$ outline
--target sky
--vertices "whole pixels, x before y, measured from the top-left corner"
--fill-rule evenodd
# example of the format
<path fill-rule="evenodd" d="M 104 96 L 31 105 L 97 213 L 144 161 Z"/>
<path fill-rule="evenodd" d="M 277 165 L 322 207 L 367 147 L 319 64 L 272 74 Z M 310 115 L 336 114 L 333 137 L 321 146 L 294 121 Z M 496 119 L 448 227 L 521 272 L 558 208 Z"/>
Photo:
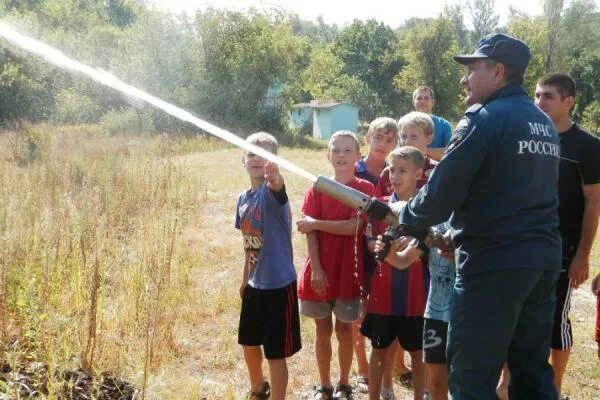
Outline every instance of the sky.
<path fill-rule="evenodd" d="M 317 16 L 322 15 L 326 23 L 342 25 L 350 23 L 355 19 L 374 19 L 383 22 L 393 28 L 397 27 L 405 20 L 412 17 L 435 17 L 440 14 L 445 4 L 467 4 L 464 0 L 399 0 L 393 1 L 385 0 L 247 0 L 146 0 L 160 8 L 176 12 L 186 11 L 191 13 L 196 9 L 202 9 L 211 5 L 215 8 L 225 8 L 235 10 L 245 9 L 250 7 L 263 8 L 278 8 L 298 14 L 302 19 L 315 20 Z M 500 17 L 500 24 L 506 23 L 510 6 L 529 15 L 540 15 L 542 11 L 542 0 L 495 0 L 496 12 Z M 464 20 L 467 24 L 468 17 Z"/>

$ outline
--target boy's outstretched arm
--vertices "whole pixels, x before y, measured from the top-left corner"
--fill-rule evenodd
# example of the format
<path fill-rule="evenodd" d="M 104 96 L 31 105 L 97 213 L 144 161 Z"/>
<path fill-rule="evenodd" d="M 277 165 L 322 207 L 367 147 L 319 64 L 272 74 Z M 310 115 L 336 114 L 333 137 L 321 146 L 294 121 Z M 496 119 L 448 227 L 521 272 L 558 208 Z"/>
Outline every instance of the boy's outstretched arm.
<path fill-rule="evenodd" d="M 319 244 L 317 232 L 309 232 L 306 237 L 307 241 L 308 255 L 310 259 L 311 275 L 311 286 L 315 293 L 321 296 L 325 296 L 328 284 L 326 275 L 320 263 L 319 252 Z"/>
<path fill-rule="evenodd" d="M 307 233 L 315 231 L 322 231 L 334 234 L 348 236 L 354 236 L 357 230 L 361 228 L 364 222 L 358 217 L 359 216 L 345 220 L 321 220 L 315 219 L 309 216 L 303 216 L 297 220 L 297 230 L 302 233 Z"/>
<path fill-rule="evenodd" d="M 278 192 L 282 190 L 284 185 L 284 181 L 283 177 L 280 173 L 277 164 L 269 161 L 264 165 L 265 177 L 266 182 L 267 180 L 267 185 L 269 189 L 275 192 Z"/>

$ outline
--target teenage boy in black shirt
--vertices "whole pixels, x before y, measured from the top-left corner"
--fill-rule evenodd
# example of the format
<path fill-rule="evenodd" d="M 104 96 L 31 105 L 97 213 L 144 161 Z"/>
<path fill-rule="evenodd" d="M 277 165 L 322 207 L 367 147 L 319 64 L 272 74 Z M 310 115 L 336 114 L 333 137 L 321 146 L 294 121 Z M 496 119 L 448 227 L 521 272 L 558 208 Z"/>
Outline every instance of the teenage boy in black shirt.
<path fill-rule="evenodd" d="M 552 120 L 560 137 L 561 153 L 559 171 L 559 229 L 562 241 L 563 257 L 561 272 L 557 286 L 557 300 L 551 346 L 551 362 L 554 372 L 554 380 L 558 393 L 561 393 L 562 378 L 566 368 L 573 341 L 569 313 L 572 290 L 579 287 L 589 277 L 589 257 L 597 229 L 600 210 L 600 139 L 580 127 L 572 121 L 569 115 L 575 100 L 575 82 L 570 76 L 558 73 L 551 73 L 544 76 L 538 81 L 535 94 L 536 103 Z"/>

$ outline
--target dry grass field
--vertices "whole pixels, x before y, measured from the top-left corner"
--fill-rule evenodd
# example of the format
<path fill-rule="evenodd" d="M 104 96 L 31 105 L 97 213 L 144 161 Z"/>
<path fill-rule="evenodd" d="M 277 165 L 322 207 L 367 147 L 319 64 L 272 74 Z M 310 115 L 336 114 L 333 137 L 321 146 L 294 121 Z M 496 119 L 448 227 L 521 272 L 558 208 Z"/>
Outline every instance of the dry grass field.
<path fill-rule="evenodd" d="M 109 371 L 137 385 L 147 399 L 242 399 L 247 389 L 246 371 L 237 338 L 239 302 L 238 290 L 242 269 L 243 253 L 240 233 L 232 226 L 236 195 L 250 184 L 241 163 L 242 150 L 230 148 L 219 141 L 196 138 L 176 139 L 165 137 L 107 137 L 92 128 L 52 128 L 42 126 L 0 134 L 0 362 L 16 368 L 26 363 L 41 362 L 49 367 L 48 399 L 56 396 L 58 385 L 53 372 L 82 366 L 96 372 Z M 573 309 L 576 344 L 563 390 L 576 400 L 597 399 L 600 392 L 600 368 L 593 336 L 595 302 L 587 284 L 575 294 Z M 290 374 L 289 398 L 298 399 L 318 380 L 313 348 L 314 327 L 311 320 L 302 319 L 303 351 L 289 360 Z M 330 171 L 324 151 L 283 148 L 279 154 L 312 173 L 328 175 Z M 302 197 L 310 182 L 283 170 L 294 215 L 298 216 Z M 295 266 L 300 271 L 306 255 L 304 236 L 294 231 Z M 592 263 L 594 273 L 600 272 L 600 246 L 597 239 Z M 18 398 L 14 388 L 0 386 L 0 399 Z M 409 391 L 397 385 L 396 394 L 402 399 L 412 398 Z"/>

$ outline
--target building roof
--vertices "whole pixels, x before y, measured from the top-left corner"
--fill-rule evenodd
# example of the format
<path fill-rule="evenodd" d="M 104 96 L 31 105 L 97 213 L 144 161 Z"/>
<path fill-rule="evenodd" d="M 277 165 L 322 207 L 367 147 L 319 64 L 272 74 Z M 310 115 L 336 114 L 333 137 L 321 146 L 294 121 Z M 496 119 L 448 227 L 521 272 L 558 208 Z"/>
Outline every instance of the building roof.
<path fill-rule="evenodd" d="M 346 104 L 351 106 L 354 107 L 348 103 L 343 102 L 339 102 L 332 100 L 312 100 L 308 103 L 298 103 L 293 105 L 292 107 L 295 108 L 331 108 L 339 105 Z"/>

